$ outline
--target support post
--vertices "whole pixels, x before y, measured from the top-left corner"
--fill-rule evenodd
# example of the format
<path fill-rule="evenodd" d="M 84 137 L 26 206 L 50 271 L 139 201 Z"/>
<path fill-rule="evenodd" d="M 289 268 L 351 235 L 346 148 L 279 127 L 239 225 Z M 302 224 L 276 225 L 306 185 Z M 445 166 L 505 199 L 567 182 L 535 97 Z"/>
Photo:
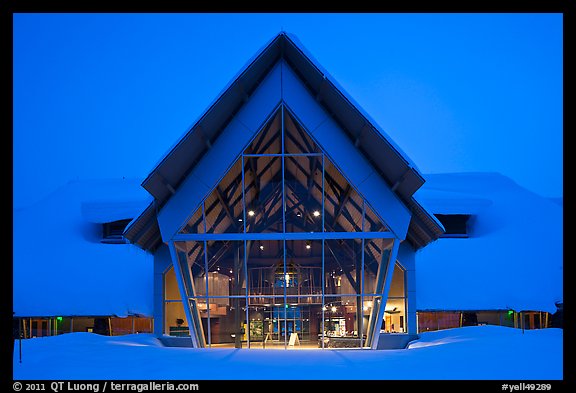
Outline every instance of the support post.
<path fill-rule="evenodd" d="M 542 323 L 543 321 L 542 316 L 542 312 L 539 312 L 539 328 L 542 329 Z"/>
<path fill-rule="evenodd" d="M 232 303 L 234 306 L 234 317 L 236 329 L 235 334 L 235 348 L 242 348 L 242 335 L 240 299 L 238 298 L 233 298 Z M 239 262 L 239 251 L 238 249 L 234 252 L 233 275 L 234 279 L 233 284 L 233 294 L 235 295 L 239 294 L 239 289 L 241 288 Z"/>
<path fill-rule="evenodd" d="M 385 310 L 388 294 L 391 284 L 394 267 L 397 257 L 400 241 L 396 238 L 393 243 L 391 252 L 390 252 L 388 260 L 386 264 L 382 261 L 379 268 L 377 280 L 377 291 L 374 291 L 381 294 L 380 303 L 378 305 L 377 316 L 373 324 L 368 323 L 370 329 L 368 333 L 371 334 L 368 342 L 373 350 L 377 348 L 380 335 L 380 328 L 382 324 L 383 315 Z M 384 265 L 386 266 L 384 273 L 382 270 Z M 378 287 L 382 287 L 382 289 L 378 291 Z M 374 315 L 374 311 L 371 317 L 371 320 Z M 383 287 L 379 284 L 383 282 Z M 384 277 L 380 277 L 383 273 Z"/>
<path fill-rule="evenodd" d="M 525 324 L 523 312 L 521 310 L 520 315 L 520 321 L 522 329 L 522 334 L 524 334 Z"/>
<path fill-rule="evenodd" d="M 171 258 L 173 262 L 173 265 L 183 306 L 189 329 L 189 332 L 193 347 L 198 348 L 200 347 L 199 343 L 193 331 L 194 329 L 194 321 L 191 316 L 189 300 L 185 285 L 183 281 L 183 278 L 181 269 L 174 243 L 170 241 L 168 245 L 170 252 Z"/>
<path fill-rule="evenodd" d="M 19 319 L 19 325 L 18 323 L 19 329 L 19 362 L 22 363 L 22 333 L 21 329 L 23 321 L 22 319 Z"/>

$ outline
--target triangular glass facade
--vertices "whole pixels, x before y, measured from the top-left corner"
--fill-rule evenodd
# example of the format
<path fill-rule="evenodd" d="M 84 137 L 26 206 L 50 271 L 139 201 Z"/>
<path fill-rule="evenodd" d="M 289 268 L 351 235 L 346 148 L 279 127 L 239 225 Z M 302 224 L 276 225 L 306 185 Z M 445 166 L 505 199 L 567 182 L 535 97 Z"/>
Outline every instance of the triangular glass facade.
<path fill-rule="evenodd" d="M 199 346 L 223 346 L 269 348 L 289 347 L 294 340 L 315 347 L 362 347 L 370 345 L 369 340 L 376 330 L 387 265 L 395 239 L 388 227 L 363 198 L 336 165 L 340 157 L 328 157 L 288 108 L 280 105 L 217 184 L 194 211 L 179 231 L 179 235 L 196 235 L 193 240 L 180 239 L 174 243 L 189 301 L 192 322 Z"/>

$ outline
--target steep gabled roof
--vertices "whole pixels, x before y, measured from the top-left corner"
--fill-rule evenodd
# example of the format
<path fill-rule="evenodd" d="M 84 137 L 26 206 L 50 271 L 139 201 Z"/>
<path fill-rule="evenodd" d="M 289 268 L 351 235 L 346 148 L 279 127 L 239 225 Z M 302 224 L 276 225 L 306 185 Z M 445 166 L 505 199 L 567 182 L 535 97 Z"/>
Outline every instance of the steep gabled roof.
<path fill-rule="evenodd" d="M 156 214 L 176 191 L 190 172 L 203 157 L 215 141 L 278 62 L 282 60 L 286 62 L 316 100 L 339 126 L 381 177 L 412 213 L 407 238 L 415 248 L 420 248 L 437 238 L 443 231 L 440 223 L 411 196 L 426 181 L 412 162 L 359 106 L 355 103 L 323 68 L 309 55 L 292 35 L 282 32 L 269 42 L 242 70 L 205 112 L 172 148 L 165 155 L 141 184 L 156 199 L 126 229 L 125 236 L 140 247 L 146 249 L 155 249 L 162 242 L 156 218 Z"/>

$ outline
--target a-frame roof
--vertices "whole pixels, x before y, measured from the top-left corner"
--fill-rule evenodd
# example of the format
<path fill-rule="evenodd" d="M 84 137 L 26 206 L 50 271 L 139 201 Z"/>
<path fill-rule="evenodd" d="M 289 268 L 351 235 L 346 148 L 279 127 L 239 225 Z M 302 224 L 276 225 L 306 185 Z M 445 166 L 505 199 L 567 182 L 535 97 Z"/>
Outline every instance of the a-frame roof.
<path fill-rule="evenodd" d="M 141 184 L 156 199 L 126 229 L 125 236 L 140 247 L 146 249 L 156 249 L 162 241 L 156 218 L 157 213 L 176 191 L 190 172 L 201 160 L 221 133 L 249 99 L 276 64 L 283 60 L 291 69 L 316 100 L 346 134 L 350 141 L 410 211 L 412 215 L 406 238 L 416 248 L 420 248 L 437 238 L 444 231 L 432 214 L 428 213 L 412 196 L 422 185 L 425 180 L 412 162 L 359 106 L 355 103 L 323 68 L 309 55 L 292 35 L 282 32 L 269 42 L 239 73 L 188 131 L 163 157 Z"/>

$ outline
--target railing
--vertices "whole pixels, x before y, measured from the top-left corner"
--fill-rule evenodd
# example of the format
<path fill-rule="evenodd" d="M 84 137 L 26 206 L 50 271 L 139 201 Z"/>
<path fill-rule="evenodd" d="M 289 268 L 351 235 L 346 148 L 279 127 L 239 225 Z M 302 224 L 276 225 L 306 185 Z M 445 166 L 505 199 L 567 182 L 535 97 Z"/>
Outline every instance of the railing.
<path fill-rule="evenodd" d="M 322 288 L 320 287 L 280 287 L 254 287 L 249 289 L 249 296 L 283 296 L 286 290 L 287 296 L 299 296 L 318 295 L 322 295 Z"/>

